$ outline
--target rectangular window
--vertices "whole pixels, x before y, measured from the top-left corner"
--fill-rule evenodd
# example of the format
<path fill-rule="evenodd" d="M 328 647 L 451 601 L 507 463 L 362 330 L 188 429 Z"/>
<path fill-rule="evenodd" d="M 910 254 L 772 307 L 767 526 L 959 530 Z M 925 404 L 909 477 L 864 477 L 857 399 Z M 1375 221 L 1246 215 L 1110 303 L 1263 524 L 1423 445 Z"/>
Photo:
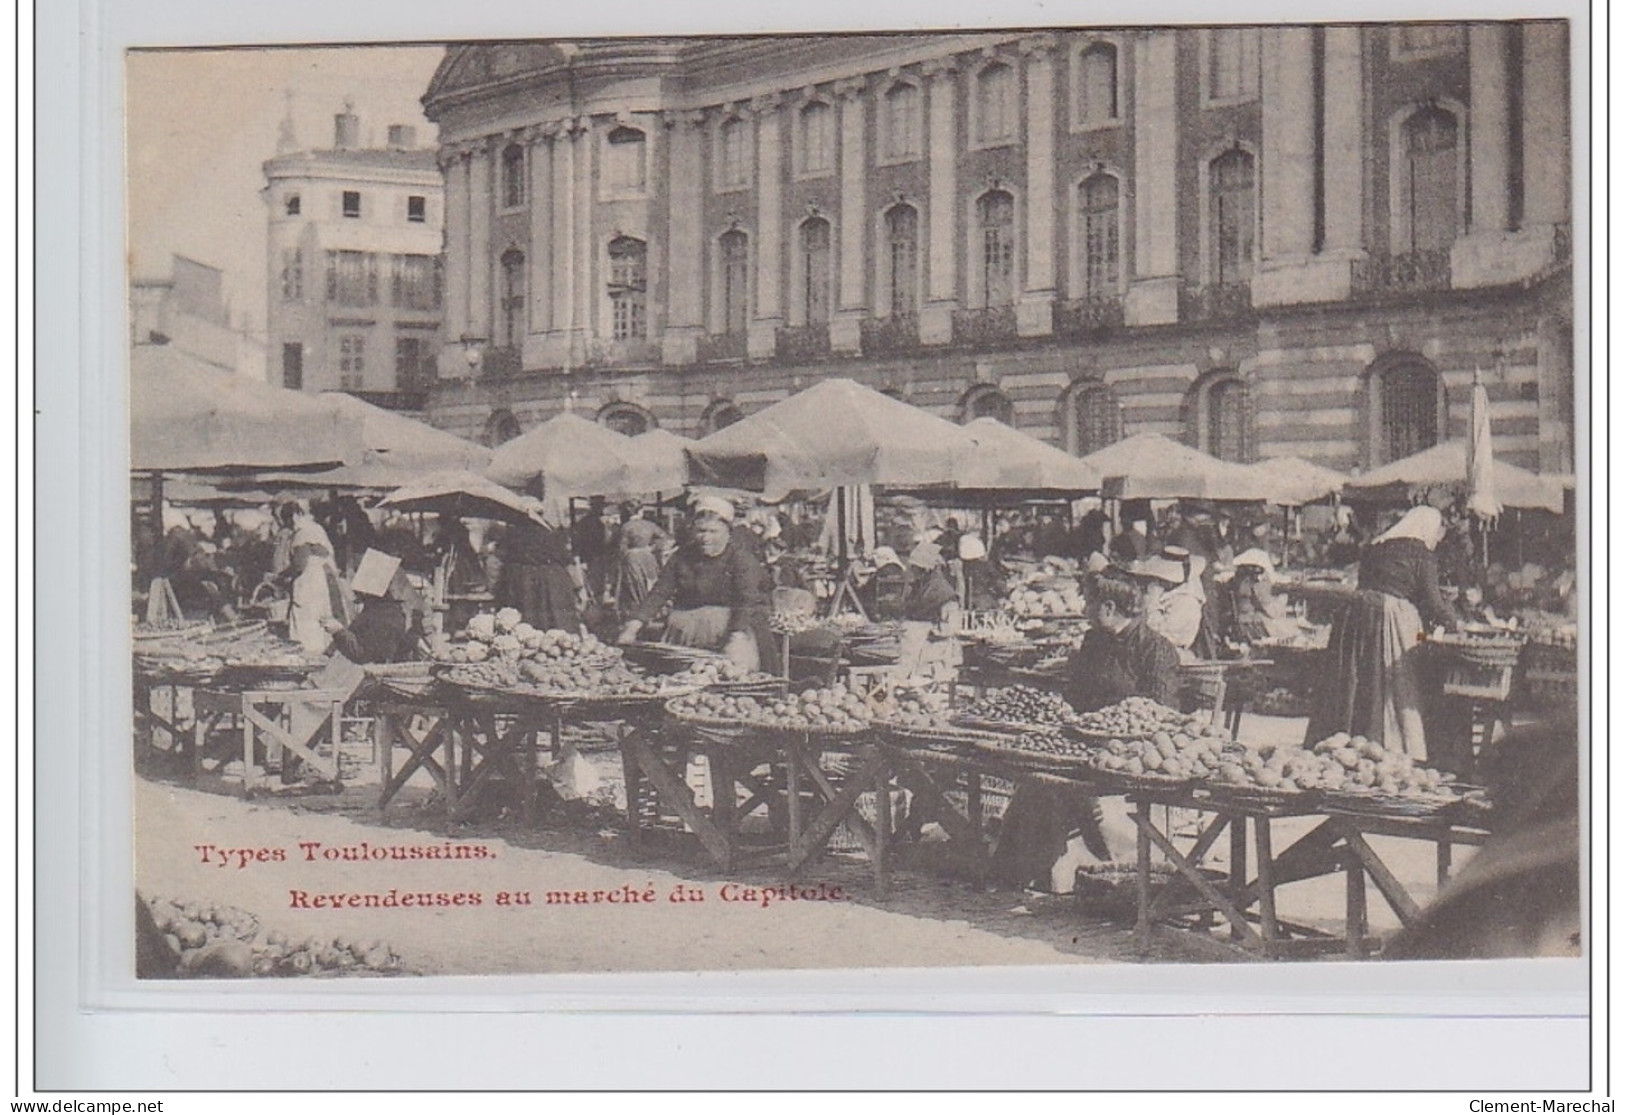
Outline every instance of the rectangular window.
<path fill-rule="evenodd" d="M 424 341 L 415 337 L 400 337 L 396 339 L 395 367 L 397 390 L 422 390 L 431 385 L 433 378 L 433 363 L 428 354 L 428 347 Z"/>
<path fill-rule="evenodd" d="M 1119 244 L 1118 179 L 1102 172 L 1086 180 L 1080 190 L 1080 204 L 1083 227 L 1084 297 L 1092 299 L 1115 297 L 1119 290 Z"/>
<path fill-rule="evenodd" d="M 978 118 L 977 139 L 985 144 L 1013 140 L 1016 134 L 1017 91 L 1015 70 L 1010 66 L 1002 63 L 994 63 L 981 71 L 976 80 Z"/>
<path fill-rule="evenodd" d="M 437 277 L 437 257 L 418 254 L 392 256 L 391 279 L 391 302 L 397 308 L 415 310 L 437 310 L 440 304 Z"/>
<path fill-rule="evenodd" d="M 1446 23 L 1412 23 L 1398 25 L 1395 29 L 1394 54 L 1399 60 L 1453 53 L 1462 50 L 1465 42 L 1463 25 Z"/>
<path fill-rule="evenodd" d="M 282 371 L 283 387 L 292 390 L 301 390 L 303 383 L 302 354 L 303 347 L 301 343 L 293 342 L 285 342 L 282 347 Z"/>
<path fill-rule="evenodd" d="M 606 168 L 608 189 L 618 193 L 642 193 L 646 187 L 646 138 L 643 132 L 633 128 L 618 127 L 607 135 Z"/>
<path fill-rule="evenodd" d="M 1214 28 L 1207 32 L 1207 96 L 1210 101 L 1248 100 L 1257 96 L 1259 88 L 1259 31 L 1255 28 Z"/>
<path fill-rule="evenodd" d="M 339 356 L 340 390 L 353 391 L 364 389 L 365 381 L 365 338 L 358 335 L 346 335 L 339 338 Z"/>
<path fill-rule="evenodd" d="M 721 304 L 724 333 L 743 335 L 747 331 L 748 311 L 747 299 L 748 275 L 748 240 L 744 232 L 732 231 L 723 235 L 720 240 L 721 258 Z"/>
<path fill-rule="evenodd" d="M 327 252 L 327 296 L 329 301 L 344 306 L 371 306 L 377 303 L 377 276 L 376 257 L 371 253 L 344 250 Z"/>
<path fill-rule="evenodd" d="M 911 84 L 901 83 L 894 86 L 885 94 L 883 104 L 884 151 L 888 159 L 905 159 L 918 156 L 921 152 L 921 96 L 918 88 Z"/>
<path fill-rule="evenodd" d="M 298 248 L 285 248 L 282 253 L 281 272 L 281 280 L 282 300 L 287 301 L 298 301 L 303 299 L 303 280 L 302 251 Z"/>
<path fill-rule="evenodd" d="M 611 304 L 612 338 L 619 341 L 641 339 L 646 336 L 646 244 L 633 238 L 619 237 L 609 245 L 610 277 L 608 292 Z"/>
<path fill-rule="evenodd" d="M 426 219 L 426 199 L 422 196 L 412 195 L 407 198 L 407 221 L 413 223 L 424 223 Z"/>
<path fill-rule="evenodd" d="M 834 166 L 834 110 L 826 103 L 814 102 L 805 106 L 800 112 L 801 136 L 799 172 L 803 174 L 821 174 L 830 172 Z"/>
<path fill-rule="evenodd" d="M 749 127 L 745 121 L 735 118 L 724 121 L 719 132 L 719 185 L 726 187 L 734 187 L 746 185 L 748 180 L 747 146 Z"/>
<path fill-rule="evenodd" d="M 342 191 L 342 215 L 346 218 L 361 218 L 362 212 L 361 195 L 359 191 Z"/>

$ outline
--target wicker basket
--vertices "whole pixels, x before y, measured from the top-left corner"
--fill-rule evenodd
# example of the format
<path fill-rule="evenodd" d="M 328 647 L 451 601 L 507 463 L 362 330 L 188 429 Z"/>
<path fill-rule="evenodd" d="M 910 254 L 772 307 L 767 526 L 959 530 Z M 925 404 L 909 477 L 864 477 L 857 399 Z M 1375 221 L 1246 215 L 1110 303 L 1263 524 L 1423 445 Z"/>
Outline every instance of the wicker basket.
<path fill-rule="evenodd" d="M 1486 669 L 1509 669 L 1517 666 L 1525 643 L 1521 638 L 1487 638 L 1468 636 L 1441 636 L 1430 640 L 1427 645 L 1436 649 L 1436 653 L 1453 657 L 1465 665 Z"/>

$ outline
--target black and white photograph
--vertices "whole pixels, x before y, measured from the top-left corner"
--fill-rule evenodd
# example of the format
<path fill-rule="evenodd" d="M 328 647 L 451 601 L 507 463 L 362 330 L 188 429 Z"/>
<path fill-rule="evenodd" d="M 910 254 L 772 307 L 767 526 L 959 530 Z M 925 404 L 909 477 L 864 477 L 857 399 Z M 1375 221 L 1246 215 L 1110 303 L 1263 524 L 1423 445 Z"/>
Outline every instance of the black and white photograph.
<path fill-rule="evenodd" d="M 1566 18 L 1435 22 L 1132 26 L 140 48 L 123 53 L 128 329 L 112 359 L 129 371 L 130 733 L 109 752 L 131 771 L 135 972 L 141 981 L 255 981 L 255 987 L 451 976 L 1073 966 L 1352 965 L 1590 957 L 1581 865 L 1590 795 L 1580 680 L 1586 648 L 1587 337 L 1577 336 L 1573 221 L 1589 204 L 1575 167 L 1576 25 Z"/>

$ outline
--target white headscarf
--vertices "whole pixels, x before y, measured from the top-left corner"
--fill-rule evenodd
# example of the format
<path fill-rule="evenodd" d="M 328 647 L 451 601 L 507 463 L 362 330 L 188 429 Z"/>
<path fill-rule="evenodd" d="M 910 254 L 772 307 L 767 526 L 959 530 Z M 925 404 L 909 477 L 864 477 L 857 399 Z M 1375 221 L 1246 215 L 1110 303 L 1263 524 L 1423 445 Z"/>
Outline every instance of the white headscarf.
<path fill-rule="evenodd" d="M 1245 565 L 1255 567 L 1263 571 L 1265 583 L 1273 583 L 1275 576 L 1275 567 L 1272 559 L 1266 551 L 1261 548 L 1251 548 L 1240 554 L 1234 559 L 1233 564 L 1238 570 Z"/>
<path fill-rule="evenodd" d="M 1419 505 L 1411 509 L 1397 522 L 1374 541 L 1379 543 L 1397 539 L 1415 539 L 1424 543 L 1431 551 L 1442 539 L 1444 532 L 1443 518 L 1439 509 L 1426 505 Z"/>

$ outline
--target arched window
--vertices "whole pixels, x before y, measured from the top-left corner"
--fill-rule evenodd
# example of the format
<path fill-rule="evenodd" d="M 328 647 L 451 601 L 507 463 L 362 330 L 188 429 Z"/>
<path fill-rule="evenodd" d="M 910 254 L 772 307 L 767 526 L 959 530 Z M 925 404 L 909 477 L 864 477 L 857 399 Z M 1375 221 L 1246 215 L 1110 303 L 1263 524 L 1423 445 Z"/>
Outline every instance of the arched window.
<path fill-rule="evenodd" d="M 1082 280 L 1084 296 L 1091 299 L 1117 296 L 1120 286 L 1119 217 L 1119 185 L 1117 177 L 1100 171 L 1086 179 L 1078 188 L 1080 255 L 1082 262 Z"/>
<path fill-rule="evenodd" d="M 1400 357 L 1374 370 L 1369 379 L 1371 425 L 1370 434 L 1370 463 L 1379 465 L 1404 458 L 1437 444 L 1441 437 L 1442 415 L 1440 379 L 1433 367 L 1420 357 Z"/>
<path fill-rule="evenodd" d="M 510 249 L 501 256 L 501 284 L 498 347 L 517 348 L 522 344 L 525 325 L 525 292 L 526 278 L 525 255 L 517 249 Z"/>
<path fill-rule="evenodd" d="M 498 446 L 519 436 L 522 432 L 522 428 L 514 415 L 506 409 L 499 409 L 492 412 L 488 418 L 484 428 L 483 437 L 484 443 L 489 447 Z"/>
<path fill-rule="evenodd" d="M 526 161 L 524 148 L 518 144 L 509 144 L 501 154 L 502 200 L 504 208 L 511 208 L 524 205 L 526 198 L 526 186 L 525 175 Z"/>
<path fill-rule="evenodd" d="M 1245 281 L 1251 276 L 1254 256 L 1256 209 L 1256 188 L 1253 156 L 1239 147 L 1220 155 L 1209 163 L 1209 238 L 1210 282 L 1221 287 Z"/>
<path fill-rule="evenodd" d="M 706 408 L 701 417 L 699 433 L 702 437 L 727 427 L 741 420 L 745 415 L 730 399 L 719 398 L 712 401 Z"/>
<path fill-rule="evenodd" d="M 908 82 L 900 82 L 891 86 L 885 93 L 882 104 L 881 128 L 883 157 L 892 160 L 903 160 L 919 156 L 922 152 L 921 95 L 918 87 Z"/>
<path fill-rule="evenodd" d="M 607 135 L 606 164 L 607 185 L 611 191 L 640 193 L 645 189 L 646 177 L 646 136 L 641 130 L 623 126 L 614 129 Z"/>
<path fill-rule="evenodd" d="M 983 195 L 977 202 L 977 220 L 981 238 L 981 290 L 983 307 L 1013 305 L 1015 294 L 1015 233 L 1014 200 L 1011 194 L 1002 190 L 993 190 Z"/>
<path fill-rule="evenodd" d="M 1195 385 L 1187 398 L 1186 420 L 1187 442 L 1202 451 L 1226 461 L 1248 463 L 1253 457 L 1253 418 L 1247 383 L 1233 371 L 1210 373 Z"/>
<path fill-rule="evenodd" d="M 961 422 L 967 422 L 984 417 L 991 417 L 1007 425 L 1014 425 L 1013 403 L 1002 391 L 990 385 L 978 385 L 967 392 L 961 404 Z"/>
<path fill-rule="evenodd" d="M 1452 113 L 1440 107 L 1426 107 L 1409 117 L 1403 127 L 1403 165 L 1400 171 L 1403 215 L 1408 233 L 1400 245 L 1403 252 L 1431 251 L 1449 247 L 1455 241 L 1461 221 L 1458 193 L 1459 158 L 1457 121 Z"/>
<path fill-rule="evenodd" d="M 612 338 L 616 340 L 643 339 L 646 335 L 647 248 L 644 241 L 623 236 L 613 239 L 608 246 L 610 273 L 608 292 L 611 305 Z"/>
<path fill-rule="evenodd" d="M 985 144 L 1013 141 L 1017 132 L 1016 75 L 1012 67 L 1001 62 L 995 62 L 985 67 L 978 73 L 976 81 L 976 104 L 977 116 L 976 139 Z"/>
<path fill-rule="evenodd" d="M 1087 47 L 1078 57 L 1077 118 L 1083 124 L 1100 124 L 1114 121 L 1119 117 L 1118 96 L 1118 59 L 1116 47 L 1110 43 L 1096 42 Z"/>
<path fill-rule="evenodd" d="M 812 101 L 803 106 L 799 114 L 800 142 L 798 148 L 799 161 L 798 172 L 802 174 L 824 174 L 834 169 L 834 111 L 830 105 L 821 101 Z"/>
<path fill-rule="evenodd" d="M 597 422 L 617 432 L 627 436 L 636 436 L 654 428 L 655 424 L 649 412 L 634 404 L 623 402 L 612 402 L 601 408 L 597 415 Z"/>
<path fill-rule="evenodd" d="M 1116 442 L 1122 437 L 1121 408 L 1115 392 L 1108 384 L 1097 380 L 1081 381 L 1073 387 L 1066 408 L 1066 426 L 1069 448 L 1074 454 L 1083 456 Z"/>
<path fill-rule="evenodd" d="M 719 237 L 720 273 L 719 305 L 721 312 L 722 332 L 730 334 L 743 334 L 747 331 L 748 315 L 748 263 L 749 243 L 747 234 L 739 230 L 731 230 Z"/>
<path fill-rule="evenodd" d="M 918 213 L 911 205 L 898 204 L 888 209 L 885 216 L 888 307 L 891 317 L 913 315 L 918 311 L 919 254 Z"/>
<path fill-rule="evenodd" d="M 805 324 L 819 324 L 828 322 L 830 315 L 830 282 L 831 232 L 828 220 L 814 217 L 804 222 L 801 227 L 801 249 L 803 268 L 802 283 L 804 295 L 803 310 Z"/>
<path fill-rule="evenodd" d="M 725 188 L 744 186 L 748 181 L 747 149 L 749 130 L 747 123 L 738 117 L 731 117 L 722 123 L 719 133 L 718 183 Z"/>

